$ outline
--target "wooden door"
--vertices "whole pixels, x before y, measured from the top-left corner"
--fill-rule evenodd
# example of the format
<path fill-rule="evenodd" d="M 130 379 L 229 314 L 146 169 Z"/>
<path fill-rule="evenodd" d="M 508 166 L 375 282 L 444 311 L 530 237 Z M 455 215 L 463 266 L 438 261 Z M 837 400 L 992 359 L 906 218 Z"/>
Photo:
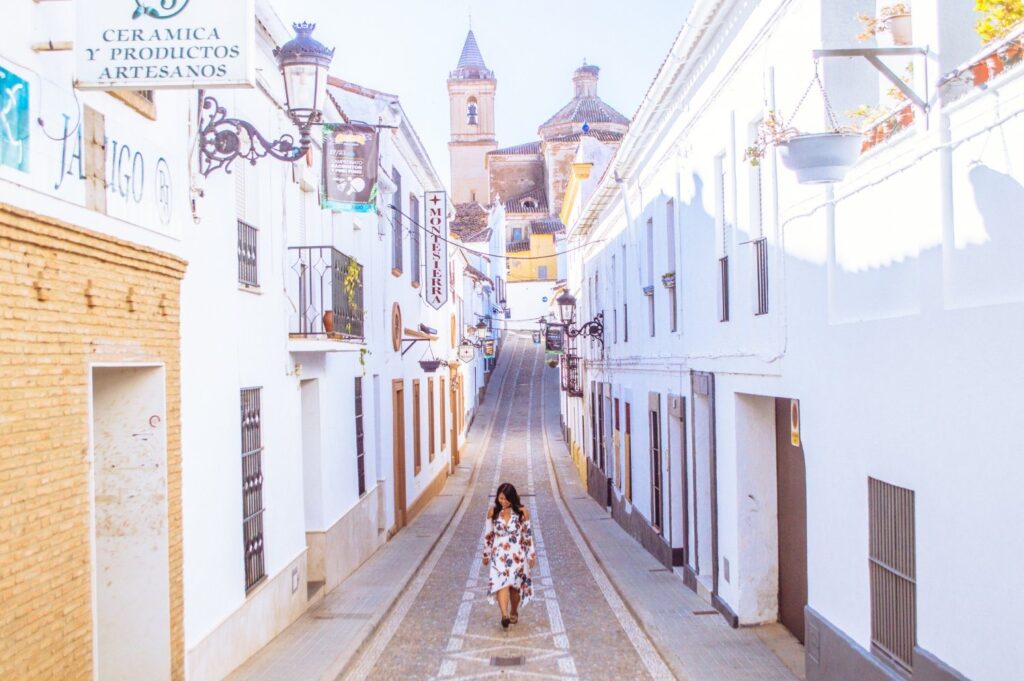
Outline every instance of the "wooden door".
<path fill-rule="evenodd" d="M 806 474 L 804 457 L 799 432 L 799 403 L 795 400 L 777 398 L 775 402 L 778 512 L 779 621 L 803 643 L 805 630 L 804 611 L 807 604 L 807 537 Z"/>
<path fill-rule="evenodd" d="M 451 447 L 453 467 L 460 465 L 459 432 L 459 412 L 458 401 L 459 387 L 461 383 L 460 377 L 454 374 L 451 377 L 450 397 L 451 429 Z"/>
<path fill-rule="evenodd" d="M 406 469 L 405 446 L 405 431 L 404 384 L 401 379 L 395 379 L 393 383 L 393 446 L 394 514 L 395 520 L 394 531 L 396 532 L 406 525 Z"/>

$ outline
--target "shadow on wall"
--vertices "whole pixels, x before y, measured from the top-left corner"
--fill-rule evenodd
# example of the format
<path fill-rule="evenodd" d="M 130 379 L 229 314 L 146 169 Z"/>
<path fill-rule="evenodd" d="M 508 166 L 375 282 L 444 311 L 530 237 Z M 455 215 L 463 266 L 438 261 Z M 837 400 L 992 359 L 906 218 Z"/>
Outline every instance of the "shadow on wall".
<path fill-rule="evenodd" d="M 980 163 L 971 167 L 967 174 L 980 222 L 977 229 L 985 233 L 968 236 L 960 233 L 961 226 L 957 225 L 956 247 L 952 258 L 953 274 L 961 301 L 976 304 L 987 304 L 1024 301 L 1024 271 L 1021 254 L 1024 250 L 1024 223 L 1021 218 L 1021 211 L 1024 207 L 1024 186 L 1011 176 Z"/>

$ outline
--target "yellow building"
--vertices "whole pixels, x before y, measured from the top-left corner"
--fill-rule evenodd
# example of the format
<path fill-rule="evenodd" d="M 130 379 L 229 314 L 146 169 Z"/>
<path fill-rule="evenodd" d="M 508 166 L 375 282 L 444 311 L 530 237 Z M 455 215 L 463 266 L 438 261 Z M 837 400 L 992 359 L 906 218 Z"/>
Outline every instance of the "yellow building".
<path fill-rule="evenodd" d="M 154 648 L 140 654 L 158 654 L 174 680 L 184 678 L 179 339 L 179 291 L 186 264 L 175 256 L 0 204 L 0 373 L 0 651 L 0 679 L 92 679 L 98 650 L 109 659 L 121 627 L 145 627 Z M 110 627 L 104 618 L 113 610 L 136 613 Z M 124 601 L 136 592 L 143 598 Z"/>

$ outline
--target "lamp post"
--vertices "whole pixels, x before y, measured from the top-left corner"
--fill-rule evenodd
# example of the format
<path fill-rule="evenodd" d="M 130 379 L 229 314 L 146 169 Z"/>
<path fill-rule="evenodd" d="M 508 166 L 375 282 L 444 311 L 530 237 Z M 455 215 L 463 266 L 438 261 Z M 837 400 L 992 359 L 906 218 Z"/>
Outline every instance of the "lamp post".
<path fill-rule="evenodd" d="M 562 323 L 569 338 L 575 338 L 581 335 L 598 341 L 603 346 L 603 313 L 599 313 L 591 320 L 576 328 L 572 325 L 576 322 L 576 299 L 569 291 L 565 291 L 556 299 Z"/>
<path fill-rule="evenodd" d="M 254 165 L 258 159 L 268 156 L 287 162 L 293 162 L 305 156 L 312 145 L 311 128 L 320 121 L 327 96 L 326 90 L 329 68 L 335 53 L 311 37 L 316 24 L 302 23 L 293 25 L 297 36 L 274 51 L 284 83 L 287 115 L 299 130 L 300 138 L 297 146 L 293 135 L 285 134 L 273 141 L 269 141 L 248 121 L 227 117 L 227 111 L 214 97 L 199 93 L 201 105 L 199 143 L 200 173 L 206 176 L 223 167 L 229 173 L 232 161 L 240 157 Z"/>

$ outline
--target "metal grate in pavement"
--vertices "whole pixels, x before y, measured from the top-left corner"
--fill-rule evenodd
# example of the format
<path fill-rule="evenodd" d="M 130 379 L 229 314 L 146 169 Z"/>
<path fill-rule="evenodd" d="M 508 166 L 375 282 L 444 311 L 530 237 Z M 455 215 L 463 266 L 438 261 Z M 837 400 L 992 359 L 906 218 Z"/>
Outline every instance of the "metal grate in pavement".
<path fill-rule="evenodd" d="M 522 656 L 513 656 L 509 657 L 495 656 L 490 659 L 491 666 L 505 667 L 508 666 L 519 666 L 525 664 L 525 658 Z"/>

